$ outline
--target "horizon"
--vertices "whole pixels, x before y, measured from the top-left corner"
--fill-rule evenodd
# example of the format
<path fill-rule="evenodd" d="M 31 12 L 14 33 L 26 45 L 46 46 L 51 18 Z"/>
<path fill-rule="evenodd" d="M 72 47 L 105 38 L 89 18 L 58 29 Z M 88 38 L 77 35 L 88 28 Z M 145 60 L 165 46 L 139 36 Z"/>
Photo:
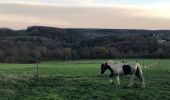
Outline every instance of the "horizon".
<path fill-rule="evenodd" d="M 66 29 L 86 29 L 89 30 L 87 29 L 92 30 L 94 29 L 95 30 L 103 30 L 101 29 L 108 30 L 139 30 L 152 31 L 170 31 L 170 29 L 144 29 L 140 28 L 142 29 L 135 28 L 131 29 L 133 28 L 82 28 L 84 27 L 80 28 L 78 28 L 74 27 L 76 28 L 67 27 L 61 28 L 63 27 L 48 26 L 34 25 L 32 26 L 28 26 L 24 28 L 16 29 L 17 28 L 13 29 L 15 28 L 5 27 L 0 27 L 0 29 L 8 29 L 16 31 L 25 30 L 26 30 L 30 27 L 44 27 L 53 28 Z"/>
<path fill-rule="evenodd" d="M 170 0 L 134 0 L 130 1 L 126 0 L 109 0 L 105 1 L 101 0 L 88 0 L 84 1 L 76 0 L 7 0 L 5 1 L 0 1 L 0 23 L 1 23 L 0 27 L 4 29 L 4 27 L 16 30 L 25 29 L 30 26 L 44 26 L 64 28 L 89 28 L 94 29 L 92 28 L 107 29 L 133 29 L 156 30 L 170 30 L 170 6 L 169 8 Z"/>

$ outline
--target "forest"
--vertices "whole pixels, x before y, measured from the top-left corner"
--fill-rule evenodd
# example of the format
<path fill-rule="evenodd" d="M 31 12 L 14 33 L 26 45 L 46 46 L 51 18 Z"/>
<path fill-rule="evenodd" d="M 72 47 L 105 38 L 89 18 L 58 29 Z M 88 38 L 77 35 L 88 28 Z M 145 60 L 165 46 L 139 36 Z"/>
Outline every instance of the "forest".
<path fill-rule="evenodd" d="M 41 26 L 31 26 L 26 29 L 20 30 L 14 30 L 7 28 L 0 28 L 0 62 L 7 63 L 32 63 L 36 62 L 36 59 L 43 60 L 43 61 L 50 60 L 63 60 L 86 59 L 101 59 L 124 58 L 170 58 L 170 30 L 158 30 L 124 29 L 98 29 L 76 28 L 60 28 Z"/>

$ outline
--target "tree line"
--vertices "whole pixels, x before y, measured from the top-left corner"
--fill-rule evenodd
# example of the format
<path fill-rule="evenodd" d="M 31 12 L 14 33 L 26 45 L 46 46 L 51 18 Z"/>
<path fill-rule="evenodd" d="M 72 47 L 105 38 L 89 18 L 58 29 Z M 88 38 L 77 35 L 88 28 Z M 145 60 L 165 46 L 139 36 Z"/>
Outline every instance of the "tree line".
<path fill-rule="evenodd" d="M 36 62 L 37 56 L 41 60 L 60 60 L 83 59 L 99 59 L 104 58 L 108 59 L 115 58 L 137 58 L 135 57 L 142 58 L 157 58 L 155 57 L 164 58 L 170 58 L 169 50 L 170 52 L 169 35 L 170 31 L 158 31 L 142 30 L 138 30 L 104 29 L 65 29 L 48 27 L 40 26 L 33 26 L 28 28 L 25 30 L 13 30 L 6 28 L 0 28 L 0 62 L 17 63 L 32 63 Z"/>

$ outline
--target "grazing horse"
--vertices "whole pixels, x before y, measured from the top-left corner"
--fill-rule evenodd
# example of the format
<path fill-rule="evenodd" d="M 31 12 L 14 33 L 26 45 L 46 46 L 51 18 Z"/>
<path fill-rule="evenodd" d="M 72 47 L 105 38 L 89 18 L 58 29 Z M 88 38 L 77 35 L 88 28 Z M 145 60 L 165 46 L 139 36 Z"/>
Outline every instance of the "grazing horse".
<path fill-rule="evenodd" d="M 101 64 L 101 75 L 103 75 L 106 70 L 109 70 L 111 72 L 110 76 L 110 80 L 111 84 L 113 81 L 113 78 L 115 75 L 117 82 L 118 87 L 120 85 L 119 76 L 128 75 L 130 75 L 130 81 L 128 85 L 129 87 L 133 85 L 133 83 L 135 76 L 138 77 L 141 82 L 141 86 L 144 87 L 145 87 L 145 85 L 143 75 L 142 70 L 139 64 L 137 63 L 128 63 L 126 64 L 110 60 L 108 61 L 104 64 Z"/>

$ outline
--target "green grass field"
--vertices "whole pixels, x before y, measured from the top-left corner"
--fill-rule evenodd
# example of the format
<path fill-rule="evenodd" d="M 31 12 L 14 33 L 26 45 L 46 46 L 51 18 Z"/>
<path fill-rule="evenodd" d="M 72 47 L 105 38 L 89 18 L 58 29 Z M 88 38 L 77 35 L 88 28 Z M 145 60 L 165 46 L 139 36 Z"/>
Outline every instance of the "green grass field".
<path fill-rule="evenodd" d="M 109 83 L 108 79 L 109 71 L 102 77 L 98 77 L 99 69 L 100 64 L 106 62 L 106 60 L 87 60 L 65 61 L 54 61 L 42 62 L 39 65 L 39 72 L 40 76 L 35 78 L 36 72 L 36 64 L 0 64 L 0 100 L 170 100 L 170 59 L 138 59 L 138 61 L 143 67 L 143 71 L 145 79 L 146 84 L 146 88 L 141 88 L 139 80 L 136 80 L 133 87 L 127 87 L 128 80 L 128 76 L 120 77 L 121 86 L 118 87 L 114 84 Z M 136 62 L 132 58 L 124 61 L 127 62 Z"/>

